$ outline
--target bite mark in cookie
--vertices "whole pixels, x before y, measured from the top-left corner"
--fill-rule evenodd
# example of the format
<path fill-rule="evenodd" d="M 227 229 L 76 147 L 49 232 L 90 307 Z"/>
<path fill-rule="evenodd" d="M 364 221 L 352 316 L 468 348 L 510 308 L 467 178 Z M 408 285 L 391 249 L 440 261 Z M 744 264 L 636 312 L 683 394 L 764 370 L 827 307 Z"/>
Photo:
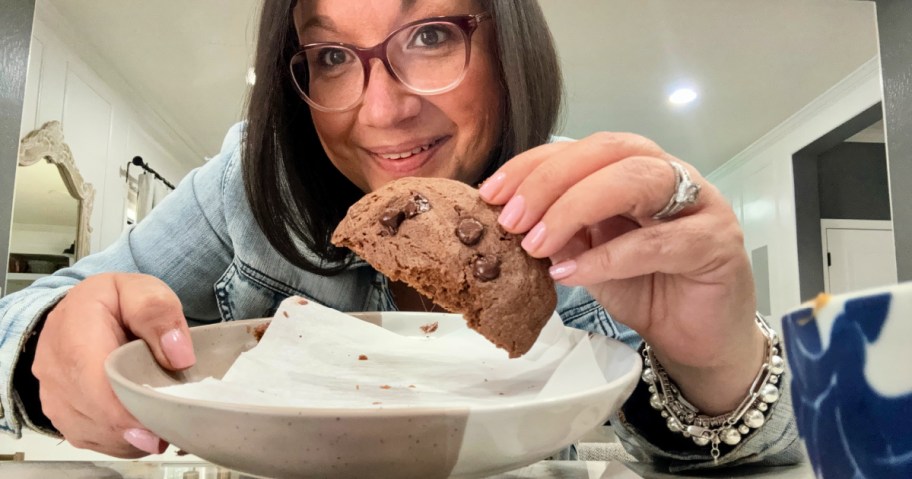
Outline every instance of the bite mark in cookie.
<path fill-rule="evenodd" d="M 531 347 L 556 305 L 554 285 L 548 274 L 548 260 L 532 258 L 520 247 L 521 237 L 507 232 L 496 222 L 501 208 L 486 204 L 471 186 L 452 180 L 436 178 L 404 178 L 388 184 L 369 194 L 353 205 L 332 236 L 333 244 L 349 248 L 391 279 L 403 281 L 447 310 L 462 313 L 468 324 L 498 346 L 508 351 L 511 357 L 521 356 Z"/>

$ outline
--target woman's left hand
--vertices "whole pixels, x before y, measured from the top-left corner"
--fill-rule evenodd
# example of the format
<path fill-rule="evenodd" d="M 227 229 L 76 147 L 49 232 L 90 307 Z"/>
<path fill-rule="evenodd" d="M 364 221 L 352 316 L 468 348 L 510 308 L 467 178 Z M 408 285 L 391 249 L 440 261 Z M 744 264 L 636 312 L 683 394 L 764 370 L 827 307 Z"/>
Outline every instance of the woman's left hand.
<path fill-rule="evenodd" d="M 507 162 L 481 186 L 481 196 L 491 204 L 505 205 L 499 220 L 508 232 L 526 234 L 522 245 L 533 257 L 551 257 L 551 277 L 567 286 L 583 286 L 617 320 L 637 331 L 653 348 L 660 361 L 688 399 L 708 415 L 731 411 L 745 396 L 763 360 L 764 340 L 754 322 L 756 303 L 750 265 L 744 249 L 742 232 L 727 200 L 692 167 L 674 158 L 649 139 L 626 133 L 597 133 L 579 141 L 551 143 L 529 150 Z M 693 182 L 701 186 L 698 201 L 671 218 L 660 221 L 652 217 L 666 205 L 675 189 L 676 175 L 672 160 L 685 166 Z"/>

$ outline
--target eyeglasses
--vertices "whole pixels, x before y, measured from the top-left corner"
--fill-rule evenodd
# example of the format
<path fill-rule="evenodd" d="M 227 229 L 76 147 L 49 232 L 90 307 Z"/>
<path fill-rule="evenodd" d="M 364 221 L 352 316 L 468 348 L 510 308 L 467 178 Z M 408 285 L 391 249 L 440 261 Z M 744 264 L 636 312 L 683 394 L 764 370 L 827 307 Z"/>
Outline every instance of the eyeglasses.
<path fill-rule="evenodd" d="M 480 23 L 491 18 L 488 12 L 472 15 L 432 17 L 409 23 L 389 34 L 385 40 L 374 47 L 364 48 L 345 43 L 325 42 L 304 45 L 290 60 L 291 75 L 296 88 L 303 99 L 314 108 L 328 112 L 341 112 L 351 109 L 361 102 L 369 80 L 372 59 L 376 58 L 382 61 L 390 75 L 412 92 L 423 95 L 439 94 L 454 89 L 464 77 L 469 63 L 472 35 Z"/>

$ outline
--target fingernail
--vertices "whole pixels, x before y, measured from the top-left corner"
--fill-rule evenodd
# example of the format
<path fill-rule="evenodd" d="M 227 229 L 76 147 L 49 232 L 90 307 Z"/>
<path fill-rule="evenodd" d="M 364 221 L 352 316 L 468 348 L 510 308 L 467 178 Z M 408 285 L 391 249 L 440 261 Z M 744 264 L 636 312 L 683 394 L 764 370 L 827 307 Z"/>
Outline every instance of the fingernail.
<path fill-rule="evenodd" d="M 572 260 L 568 260 L 549 267 L 549 273 L 554 280 L 560 280 L 565 278 L 571 275 L 576 271 L 577 267 L 576 261 Z"/>
<path fill-rule="evenodd" d="M 529 232 L 522 241 L 521 245 L 526 251 L 531 252 L 537 249 L 544 242 L 545 237 L 546 228 L 544 223 L 538 222 Z"/>
<path fill-rule="evenodd" d="M 133 428 L 125 431 L 123 435 L 124 439 L 136 448 L 151 454 L 161 454 L 161 439 L 149 431 L 144 429 L 137 428 Z"/>
<path fill-rule="evenodd" d="M 192 346 L 189 340 L 181 330 L 177 329 L 172 329 L 164 334 L 161 338 L 161 346 L 166 357 L 173 368 L 178 369 L 186 368 L 193 365 L 196 360 Z"/>
<path fill-rule="evenodd" d="M 524 212 L 524 199 L 522 195 L 517 195 L 510 199 L 510 200 L 505 206 L 498 219 L 499 223 L 506 228 L 511 229 L 516 227 Z"/>
<path fill-rule="evenodd" d="M 505 179 L 505 173 L 500 172 L 484 181 L 484 182 L 479 189 L 479 192 L 482 198 L 489 201 L 501 190 Z"/>

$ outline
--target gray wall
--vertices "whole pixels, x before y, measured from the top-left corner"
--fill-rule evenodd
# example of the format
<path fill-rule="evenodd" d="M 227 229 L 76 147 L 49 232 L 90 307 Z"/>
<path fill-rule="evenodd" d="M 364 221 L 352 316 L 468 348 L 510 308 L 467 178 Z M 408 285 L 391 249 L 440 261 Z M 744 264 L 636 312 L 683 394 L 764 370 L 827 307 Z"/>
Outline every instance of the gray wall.
<path fill-rule="evenodd" d="M 886 124 L 887 157 L 890 177 L 892 210 L 896 246 L 898 281 L 912 281 L 912 187 L 912 102 L 912 7 L 909 0 L 876 0 L 882 72 L 884 85 L 884 112 Z"/>
<path fill-rule="evenodd" d="M 872 220 L 891 220 L 888 178 L 885 145 L 878 143 L 856 143 L 842 143 L 819 155 L 817 172 L 818 176 L 820 212 L 820 218 Z"/>
<path fill-rule="evenodd" d="M 0 13 L 0 136 L 0 287 L 5 286 L 8 267 L 9 245 L 17 156 L 23 106 L 23 100 L 35 2 L 34 0 L 4 0 Z"/>

